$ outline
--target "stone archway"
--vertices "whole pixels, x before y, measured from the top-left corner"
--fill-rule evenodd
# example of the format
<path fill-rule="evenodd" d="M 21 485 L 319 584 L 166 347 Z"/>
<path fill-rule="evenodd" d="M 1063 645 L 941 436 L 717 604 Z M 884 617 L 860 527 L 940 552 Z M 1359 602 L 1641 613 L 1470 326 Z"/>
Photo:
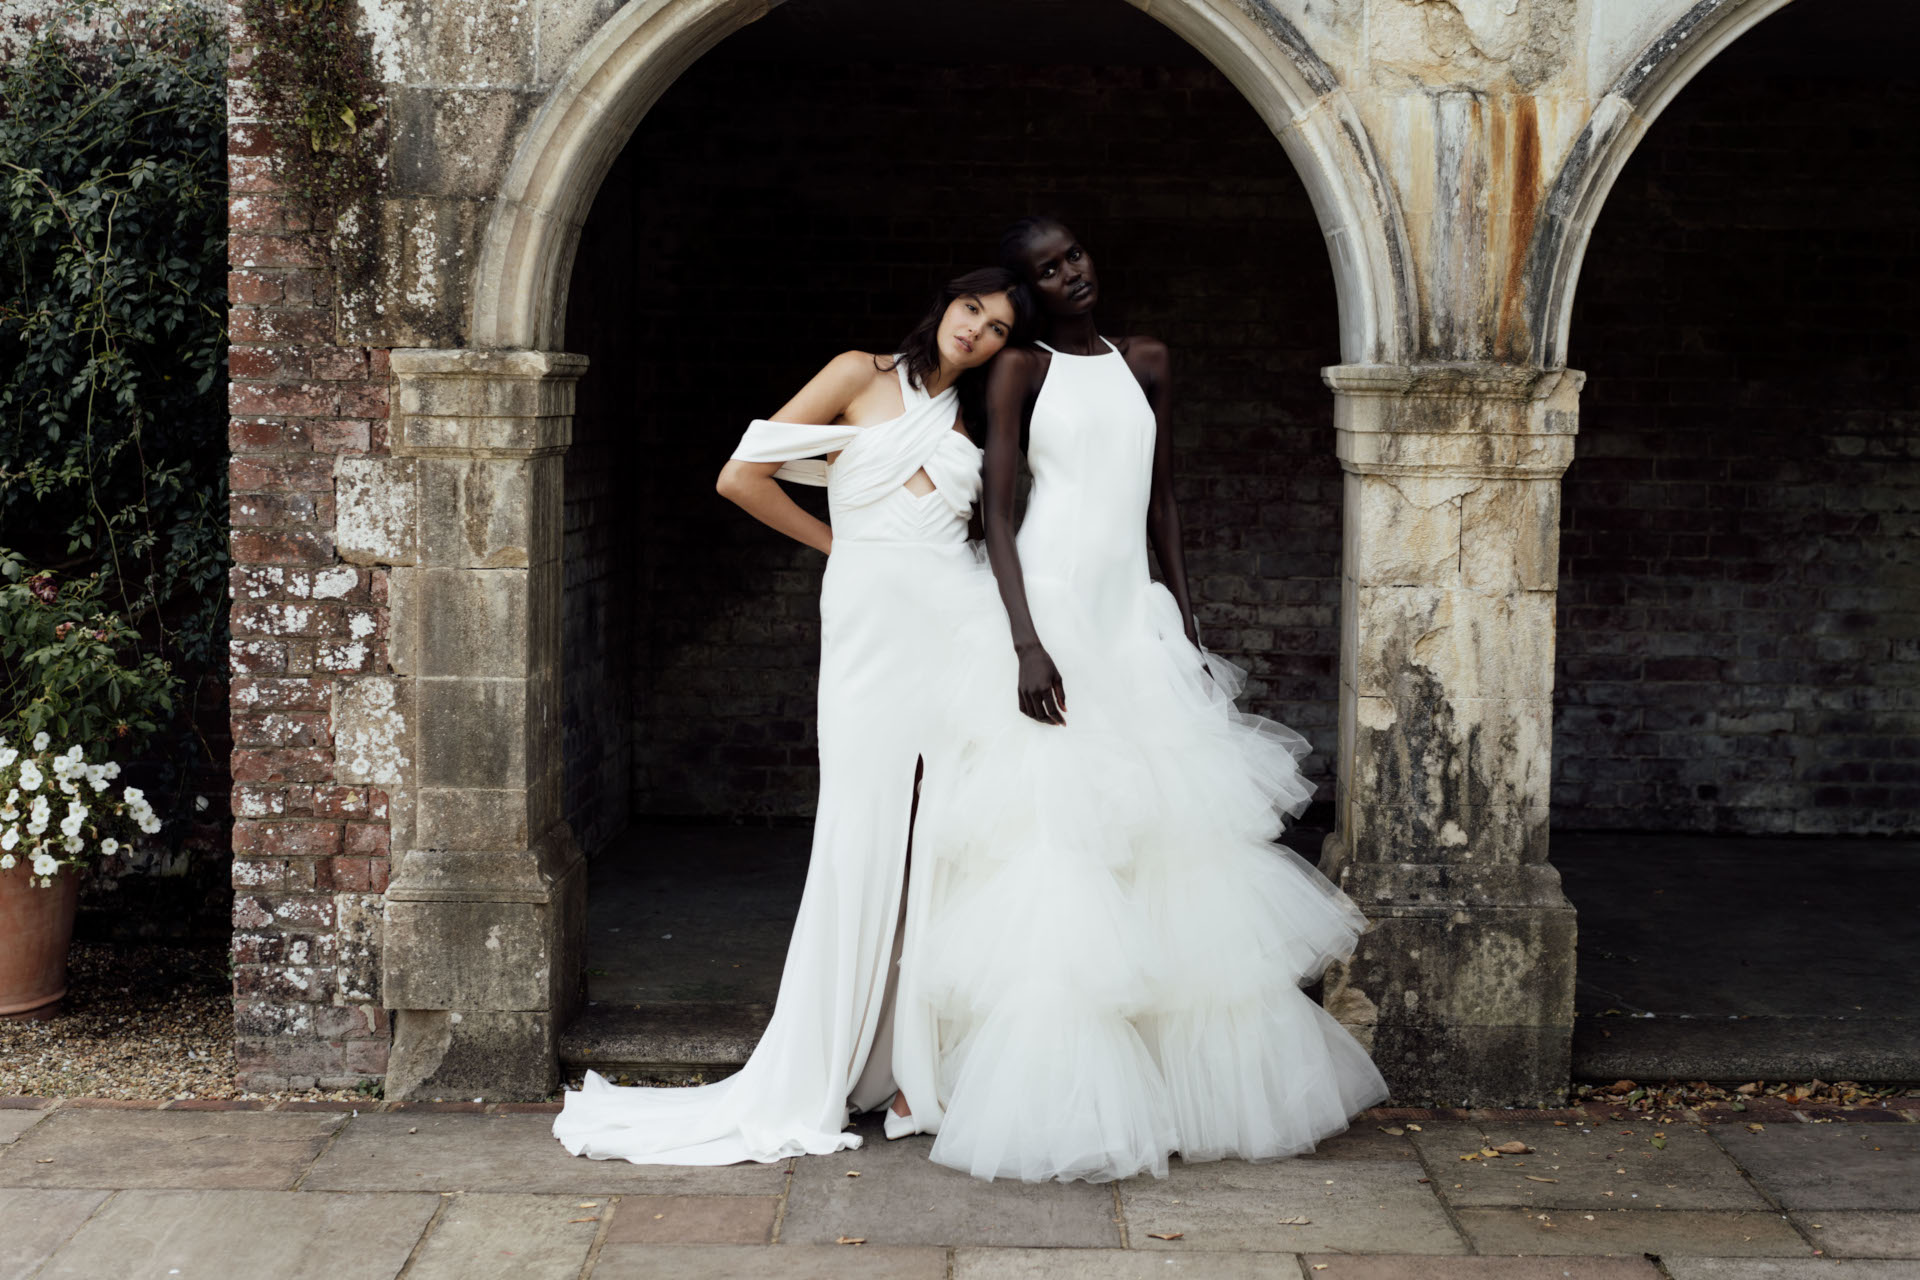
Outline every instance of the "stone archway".
<path fill-rule="evenodd" d="M 1526 271 L 1535 363 L 1548 369 L 1565 364 L 1574 295 L 1587 245 L 1605 200 L 1627 160 L 1662 111 L 1702 68 L 1758 23 L 1786 6 L 1792 0 L 1708 0 L 1695 6 L 1659 34 L 1606 89 L 1544 197 Z"/>
<path fill-rule="evenodd" d="M 555 1081 L 557 1036 L 580 1003 L 585 913 L 584 861 L 562 815 L 560 776 L 560 482 L 581 358 L 562 353 L 566 290 L 582 224 L 611 163 L 653 103 L 700 55 L 770 9 L 765 0 L 634 0 L 585 43 L 533 119 L 500 186 L 472 285 L 468 350 L 394 352 L 394 462 L 392 522 L 411 527 L 412 567 L 395 570 L 391 613 L 396 670 L 411 677 L 416 773 L 410 812 L 395 814 L 396 871 L 387 893 L 383 1002 L 395 1011 L 388 1097 L 425 1093 L 542 1097 Z M 1335 74 L 1272 6 L 1183 0 L 1142 7 L 1216 63 L 1276 134 L 1306 184 L 1334 266 L 1343 359 L 1371 366 L 1407 358 L 1416 307 L 1405 242 L 1389 186 Z"/>

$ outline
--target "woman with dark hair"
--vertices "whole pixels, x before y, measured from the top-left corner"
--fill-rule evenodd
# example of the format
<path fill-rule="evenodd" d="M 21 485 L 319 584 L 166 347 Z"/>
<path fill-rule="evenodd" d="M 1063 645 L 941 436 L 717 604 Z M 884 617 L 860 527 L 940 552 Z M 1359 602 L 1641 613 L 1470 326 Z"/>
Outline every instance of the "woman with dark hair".
<path fill-rule="evenodd" d="M 1017 223 L 1003 239 L 1003 261 L 1035 293 L 1042 342 L 1002 352 L 988 368 L 983 513 L 987 551 L 1012 632 L 1001 675 L 1025 716 L 981 733 L 962 777 L 929 775 L 922 860 L 939 864 L 944 896 L 918 979 L 944 1017 L 943 1120 L 931 1158 L 983 1177 L 1107 1179 L 1167 1170 L 1167 1157 L 1264 1159 L 1305 1151 L 1387 1092 L 1361 1045 L 1299 988 L 1352 950 L 1367 921 L 1337 888 L 1275 839 L 1314 794 L 1297 765 L 1309 747 L 1298 733 L 1233 707 L 1246 673 L 1200 647 L 1185 571 L 1172 471 L 1168 348 L 1153 337 L 1103 338 L 1093 318 L 1100 288 L 1092 256 L 1067 226 L 1038 217 Z M 1016 537 L 1012 508 L 1023 439 L 1034 484 Z M 1163 581 L 1149 576 L 1150 543 Z"/>
<path fill-rule="evenodd" d="M 835 358 L 773 417 L 752 422 L 718 479 L 718 490 L 759 521 L 828 555 L 822 590 L 818 732 L 820 788 L 809 869 L 771 1023 L 739 1074 L 700 1088 L 621 1088 L 589 1070 L 582 1090 L 567 1092 L 553 1132 L 572 1154 L 662 1164 L 721 1164 L 854 1148 L 861 1138 L 844 1131 L 850 1111 L 886 1107 L 889 1138 L 937 1121 L 937 1030 L 924 1003 L 904 989 L 915 967 L 893 963 L 916 946 L 929 895 L 928 876 L 906 874 L 919 773 L 941 774 L 960 747 L 949 678 L 956 639 L 968 617 L 981 619 L 983 573 L 967 542 L 969 517 L 979 490 L 980 450 L 961 429 L 980 429 L 976 382 L 985 363 L 1007 342 L 1020 318 L 1012 274 L 992 267 L 951 280 L 894 355 L 847 352 Z M 808 513 L 780 488 L 777 479 L 827 487 L 831 525 Z"/>

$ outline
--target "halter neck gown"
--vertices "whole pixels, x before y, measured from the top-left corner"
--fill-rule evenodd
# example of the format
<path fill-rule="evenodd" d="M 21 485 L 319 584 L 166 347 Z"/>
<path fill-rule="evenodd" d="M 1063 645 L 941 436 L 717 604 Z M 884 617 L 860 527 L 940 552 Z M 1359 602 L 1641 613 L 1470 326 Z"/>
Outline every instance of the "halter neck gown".
<path fill-rule="evenodd" d="M 1307 1150 L 1388 1092 L 1362 1046 L 1299 988 L 1351 951 L 1367 922 L 1354 905 L 1307 862 L 1273 841 L 1313 795 L 1297 764 L 1310 750 L 1301 734 L 1233 707 L 1246 673 L 1187 642 L 1174 597 L 1150 578 L 1145 533 L 1156 430 L 1155 415 L 1125 357 L 1109 343 L 1106 353 L 1086 357 L 1053 351 L 1032 415 L 1027 457 L 1034 482 L 1016 543 L 1036 632 L 1063 676 L 1066 727 L 1044 726 L 1017 714 L 980 717 L 962 769 L 927 775 L 915 869 L 931 865 L 944 894 L 930 932 L 913 951 L 914 983 L 935 1006 L 943 1031 L 940 1128 L 931 1158 L 981 1177 L 1102 1180 L 1165 1170 L 1172 1150 L 1189 1160 L 1278 1157 Z M 998 698 L 978 699 L 997 709 L 1014 701 L 1015 664 L 1002 632 Z"/>
<path fill-rule="evenodd" d="M 968 514 L 979 491 L 981 452 L 954 428 L 958 399 L 952 388 L 932 397 L 913 385 L 896 357 L 904 410 L 896 419 L 865 427 L 754 421 L 732 456 L 746 461 L 781 461 L 780 479 L 827 487 L 834 542 L 822 583 L 818 730 L 820 786 L 810 864 L 771 1022 L 741 1072 L 697 1088 L 618 1087 L 588 1070 L 582 1090 L 566 1092 L 553 1134 L 575 1155 L 662 1164 L 712 1165 L 857 1148 L 861 1137 L 843 1131 L 850 1113 L 886 1104 L 898 1084 L 927 1124 L 937 1124 L 937 1029 L 923 1003 L 895 989 L 893 958 L 922 931 L 931 879 L 905 873 L 916 764 L 924 758 L 929 777 L 945 771 L 960 741 L 945 712 L 944 661 L 969 609 L 978 617 L 981 571 L 966 542 Z M 923 469 L 936 488 L 918 497 L 904 486 Z M 839 450 L 831 466 L 818 456 Z"/>

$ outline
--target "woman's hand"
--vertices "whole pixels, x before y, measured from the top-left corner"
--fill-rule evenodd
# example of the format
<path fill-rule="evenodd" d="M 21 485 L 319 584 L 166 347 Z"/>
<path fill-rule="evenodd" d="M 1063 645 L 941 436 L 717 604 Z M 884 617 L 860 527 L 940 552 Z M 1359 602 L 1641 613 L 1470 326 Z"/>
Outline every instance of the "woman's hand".
<path fill-rule="evenodd" d="M 1061 677 L 1051 658 L 1042 646 L 1035 642 L 1017 647 L 1019 662 L 1018 684 L 1020 708 L 1029 717 L 1046 724 L 1065 725 L 1066 701 Z"/>

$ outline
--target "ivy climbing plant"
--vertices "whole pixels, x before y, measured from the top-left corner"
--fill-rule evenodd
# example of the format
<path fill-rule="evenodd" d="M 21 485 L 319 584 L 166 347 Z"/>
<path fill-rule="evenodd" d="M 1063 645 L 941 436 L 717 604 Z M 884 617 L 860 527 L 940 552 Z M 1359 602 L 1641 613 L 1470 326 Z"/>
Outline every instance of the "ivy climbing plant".
<path fill-rule="evenodd" d="M 75 0 L 12 44 L 0 66 L 0 574 L 53 591 L 84 581 L 101 630 L 134 651 L 128 661 L 157 674 L 166 663 L 184 698 L 159 688 L 155 704 L 177 708 L 159 753 L 176 781 L 189 768 L 217 763 L 193 733 L 195 709 L 211 720 L 224 703 L 226 538 L 225 285 L 226 257 L 225 40 L 218 17 L 197 4 L 135 6 L 127 0 Z"/>
<path fill-rule="evenodd" d="M 370 200 L 379 180 L 376 142 L 371 132 L 380 108 L 381 91 L 362 41 L 354 29 L 355 0 L 242 0 L 245 27 L 256 42 L 249 80 L 258 87 L 270 118 L 284 182 L 321 225 Z"/>

